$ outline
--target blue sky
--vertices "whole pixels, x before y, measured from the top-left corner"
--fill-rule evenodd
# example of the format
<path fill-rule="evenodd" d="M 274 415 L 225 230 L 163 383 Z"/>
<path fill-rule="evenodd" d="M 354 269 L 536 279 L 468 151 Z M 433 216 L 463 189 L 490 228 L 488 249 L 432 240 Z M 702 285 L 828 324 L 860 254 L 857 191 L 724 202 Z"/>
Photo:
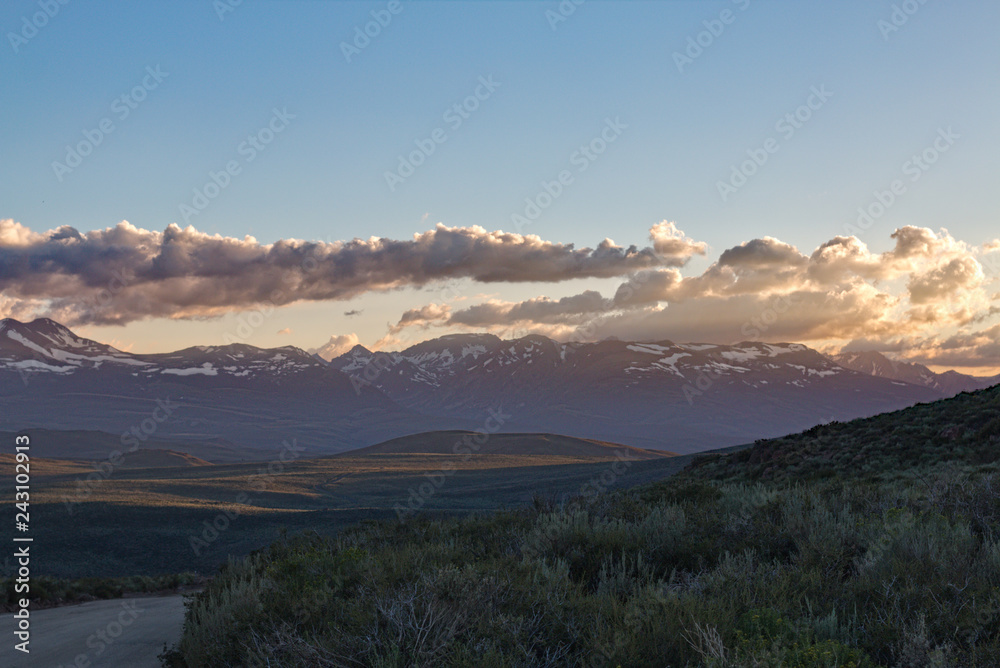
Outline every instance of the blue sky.
<path fill-rule="evenodd" d="M 941 128 L 950 128 L 959 138 L 863 238 L 874 253 L 892 249 L 891 231 L 904 225 L 947 229 L 955 238 L 976 246 L 997 237 L 1000 127 L 997 123 L 1000 7 L 992 3 L 927 1 L 887 36 L 879 27 L 900 3 L 877 1 L 827 3 L 756 0 L 733 2 L 585 2 L 552 28 L 558 2 L 404 2 L 387 26 L 348 62 L 340 47 L 389 3 L 245 1 L 220 17 L 214 2 L 66 4 L 27 41 L 9 37 L 39 10 L 39 3 L 15 0 L 0 11 L 0 76 L 5 94 L 0 99 L 0 214 L 40 233 L 67 224 L 84 233 L 128 220 L 137 227 L 160 232 L 172 222 L 205 232 L 269 243 L 285 238 L 328 241 L 375 236 L 406 240 L 438 223 L 512 231 L 511 217 L 564 169 L 575 176 L 560 197 L 523 231 L 551 241 L 592 247 L 608 236 L 623 245 L 648 245 L 649 226 L 666 219 L 711 248 L 689 266 L 701 272 L 725 249 L 767 234 L 808 252 L 845 230 L 874 195 L 900 176 L 902 163 L 932 144 Z M 292 340 L 263 327 L 255 344 L 316 346 L 330 335 L 356 331 L 369 344 L 405 309 L 429 301 L 412 289 L 392 294 L 291 306 L 274 321 L 293 330 Z M 154 350 L 214 337 L 232 317 L 176 322 L 138 321 L 125 328 L 92 326 L 87 333 Z M 616 280 L 475 286 L 468 291 L 513 299 L 576 294 L 583 285 L 608 292 Z M 438 127 L 448 138 L 393 192 L 384 175 Z M 771 137 L 780 148 L 724 202 L 717 184 Z M 108 117 L 115 127 L 72 172 L 57 176 L 52 164 Z M 181 207 L 234 159 L 241 171 L 203 210 L 185 219 Z M 576 151 L 599 135 L 609 117 L 627 127 L 582 173 L 570 161 Z M 269 123 L 276 108 L 295 116 L 250 163 L 240 144 Z M 815 86 L 833 93 L 790 137 L 776 130 L 776 122 L 805 104 Z M 475 91 L 482 76 L 500 84 L 457 128 L 443 114 Z M 674 57 L 724 12 L 731 22 L 680 72 Z M 167 74 L 123 120 L 114 100 L 141 84 L 149 67 Z M 344 321 L 343 310 L 368 307 L 365 317 Z"/>

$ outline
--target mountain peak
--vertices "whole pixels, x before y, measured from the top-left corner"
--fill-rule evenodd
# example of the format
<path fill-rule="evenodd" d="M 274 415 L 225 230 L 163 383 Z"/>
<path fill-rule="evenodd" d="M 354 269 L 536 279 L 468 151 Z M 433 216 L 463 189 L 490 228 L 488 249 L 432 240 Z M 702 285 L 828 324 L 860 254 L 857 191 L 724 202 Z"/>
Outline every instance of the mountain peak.
<path fill-rule="evenodd" d="M 940 391 L 948 396 L 964 391 L 976 390 L 990 386 L 992 379 L 975 377 L 952 371 L 938 374 L 921 364 L 895 360 L 877 351 L 852 351 L 830 356 L 833 361 L 843 367 L 863 373 L 896 381 L 929 387 Z"/>

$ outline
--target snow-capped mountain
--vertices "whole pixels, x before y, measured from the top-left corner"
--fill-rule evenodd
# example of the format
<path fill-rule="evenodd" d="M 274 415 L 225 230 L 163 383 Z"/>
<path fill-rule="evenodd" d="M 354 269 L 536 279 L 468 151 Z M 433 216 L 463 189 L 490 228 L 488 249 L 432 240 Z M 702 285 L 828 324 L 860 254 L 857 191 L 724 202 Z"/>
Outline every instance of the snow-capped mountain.
<path fill-rule="evenodd" d="M 135 376 L 193 376 L 251 378 L 270 381 L 313 373 L 325 373 L 325 365 L 306 352 L 291 346 L 275 349 L 262 349 L 243 344 L 232 344 L 224 346 L 200 346 L 165 354 L 130 354 L 91 340 L 81 338 L 65 327 L 49 319 L 39 319 L 27 324 L 11 319 L 0 320 L 0 369 L 18 371 L 26 380 L 35 375 L 53 373 L 63 375 L 102 368 L 106 371 L 128 372 Z"/>
<path fill-rule="evenodd" d="M 2 319 L 0 323 L 0 368 L 20 371 L 25 374 L 45 372 L 67 374 L 81 368 L 96 368 L 106 362 L 136 367 L 144 365 L 129 355 L 106 345 L 78 337 L 67 328 L 49 319 L 39 319 L 27 324 L 11 319 Z"/>
<path fill-rule="evenodd" d="M 806 346 L 747 342 L 731 346 L 697 343 L 604 341 L 596 343 L 560 343 L 537 335 L 506 342 L 492 335 L 452 335 L 424 342 L 398 353 L 373 353 L 359 346 L 331 361 L 331 365 L 354 377 L 357 384 L 374 385 L 403 406 L 427 415 L 474 420 L 483 418 L 491 408 L 502 407 L 520 427 L 678 451 L 706 449 L 796 431 L 824 421 L 851 419 L 941 397 L 935 390 L 848 370 Z"/>
<path fill-rule="evenodd" d="M 843 353 L 831 356 L 832 360 L 843 367 L 875 376 L 932 388 L 939 391 L 945 396 L 951 396 L 961 392 L 982 389 L 1000 383 L 1000 377 L 977 377 L 950 371 L 943 373 L 935 373 L 923 365 L 898 361 L 874 351 Z"/>
<path fill-rule="evenodd" d="M 393 353 L 374 353 L 359 345 L 329 363 L 296 347 L 263 349 L 248 345 L 200 346 L 165 354 L 133 354 L 81 337 L 54 321 L 41 319 L 30 323 L 0 320 L 0 431 L 39 426 L 50 429 L 95 429 L 117 433 L 150 428 L 158 438 L 216 439 L 277 453 L 283 441 L 294 439 L 310 453 L 328 453 L 369 445 L 407 434 L 448 429 L 484 429 L 502 415 L 501 431 L 555 433 L 678 452 L 698 451 L 798 431 L 824 421 L 852 419 L 942 397 L 940 390 L 848 369 L 802 345 L 746 342 L 730 346 L 699 343 L 602 341 L 597 343 L 560 343 L 538 335 L 505 341 L 491 335 L 471 334 L 445 336 Z M 153 413 L 167 401 L 172 410 L 162 421 Z"/>
<path fill-rule="evenodd" d="M 292 347 L 264 349 L 244 344 L 196 347 L 165 354 L 132 354 L 80 337 L 56 322 L 42 318 L 27 324 L 7 319 L 0 321 L 0 429 L 13 430 L 31 427 L 55 429 L 92 429 L 122 434 L 138 427 L 142 436 L 159 438 L 222 439 L 265 451 L 279 452 L 283 441 L 293 439 L 310 453 L 327 453 L 368 445 L 403 434 L 452 426 L 407 411 L 373 387 L 355 387 L 349 378 L 303 350 Z M 164 419 L 164 404 L 172 409 Z"/>

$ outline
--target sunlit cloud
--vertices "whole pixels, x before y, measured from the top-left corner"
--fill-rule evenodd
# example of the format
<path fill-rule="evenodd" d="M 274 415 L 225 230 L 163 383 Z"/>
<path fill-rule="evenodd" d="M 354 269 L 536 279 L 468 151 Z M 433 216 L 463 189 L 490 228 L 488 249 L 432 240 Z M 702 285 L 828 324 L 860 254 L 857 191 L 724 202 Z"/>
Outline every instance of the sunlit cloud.
<path fill-rule="evenodd" d="M 998 295 L 990 293 L 979 250 L 952 237 L 947 231 L 904 226 L 893 233 L 894 247 L 885 253 L 872 254 L 865 243 L 854 237 L 837 236 L 808 254 L 771 236 L 753 239 L 722 251 L 716 261 L 701 274 L 685 277 L 679 268 L 662 268 L 635 273 L 608 298 L 593 289 L 559 299 L 536 297 L 522 301 L 489 300 L 460 309 L 411 309 L 389 329 L 394 336 L 411 327 L 497 331 L 514 327 L 556 338 L 598 339 L 610 336 L 631 340 L 664 340 L 730 343 L 746 340 L 792 341 L 810 343 L 825 349 L 874 349 L 901 351 L 928 361 L 937 356 L 970 366 L 982 365 L 994 353 L 989 328 L 975 333 L 969 329 L 1000 314 Z M 966 339 L 940 339 L 950 333 L 965 332 Z M 956 349 L 955 340 L 965 341 L 969 345 Z M 946 342 L 954 352 L 943 353 Z"/>
<path fill-rule="evenodd" d="M 260 305 L 280 306 L 298 301 L 347 300 L 368 292 L 421 286 L 446 279 L 469 279 L 482 283 L 560 282 L 573 279 L 614 277 L 665 263 L 681 263 L 685 241 L 679 240 L 669 256 L 660 257 L 652 248 L 622 247 L 607 238 L 592 249 L 550 242 L 533 235 L 523 235 L 472 227 L 448 227 L 441 224 L 406 241 L 374 237 L 327 243 L 289 239 L 266 245 L 249 236 L 240 239 L 207 234 L 190 227 L 168 226 L 162 233 L 141 229 L 125 221 L 111 228 L 83 233 L 67 226 L 39 234 L 10 219 L 0 221 L 0 287 L 8 301 L 3 304 L 6 316 L 28 312 L 48 316 L 68 324 L 120 324 L 151 317 L 184 318 L 210 318 Z"/>

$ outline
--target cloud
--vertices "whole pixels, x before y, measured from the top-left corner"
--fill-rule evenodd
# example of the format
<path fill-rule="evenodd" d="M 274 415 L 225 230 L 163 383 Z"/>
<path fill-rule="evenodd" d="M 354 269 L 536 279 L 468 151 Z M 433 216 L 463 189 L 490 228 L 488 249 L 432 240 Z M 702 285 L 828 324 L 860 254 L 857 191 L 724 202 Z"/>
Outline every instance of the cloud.
<path fill-rule="evenodd" d="M 905 360 L 935 365 L 952 367 L 991 368 L 995 370 L 1000 368 L 1000 324 L 983 329 L 966 331 L 947 336 L 935 336 L 915 343 L 905 349 Z"/>
<path fill-rule="evenodd" d="M 344 313 L 344 317 L 353 317 L 358 316 L 363 314 L 363 310 L 357 309 L 346 311 Z"/>
<path fill-rule="evenodd" d="M 619 286 L 615 293 L 613 300 L 614 305 L 618 307 L 628 307 L 659 303 L 673 298 L 674 292 L 683 282 L 683 277 L 677 269 L 666 269 L 668 270 L 641 272 L 633 275 L 629 281 Z"/>
<path fill-rule="evenodd" d="M 40 234 L 12 220 L 0 220 L 0 314 L 24 320 L 43 315 L 70 324 L 121 324 L 150 317 L 207 318 L 260 306 L 279 306 L 299 301 L 348 300 L 368 292 L 413 288 L 430 289 L 464 280 L 482 283 L 550 283 L 581 279 L 623 278 L 618 287 L 606 295 L 590 288 L 562 298 L 538 296 L 520 301 L 497 299 L 501 291 L 467 297 L 448 287 L 435 302 L 406 310 L 375 347 L 414 342 L 409 333 L 454 328 L 543 334 L 562 339 L 595 340 L 602 338 L 698 340 L 723 343 L 751 339 L 806 342 L 827 349 L 869 345 L 933 364 L 996 364 L 996 316 L 1000 314 L 1000 297 L 995 286 L 1000 277 L 1000 239 L 974 247 L 951 236 L 948 231 L 906 226 L 892 232 L 892 249 L 875 254 L 857 237 L 835 236 L 807 253 L 772 236 L 757 237 L 723 250 L 707 269 L 694 275 L 683 274 L 690 258 L 708 253 L 707 245 L 691 239 L 672 222 L 663 221 L 649 228 L 650 248 L 622 247 L 607 239 L 591 249 L 550 242 L 535 236 L 440 225 L 405 240 L 376 238 L 324 243 L 287 239 L 266 245 L 249 236 L 239 240 L 172 225 L 160 233 L 123 222 L 111 228 L 82 233 L 68 225 Z M 334 336 L 320 351 L 329 358 L 358 344 L 356 335 Z M 362 314 L 358 309 L 345 311 L 345 318 Z"/>
<path fill-rule="evenodd" d="M 329 341 L 319 348 L 309 350 L 310 353 L 316 354 L 325 360 L 329 361 L 349 351 L 354 347 L 359 344 L 359 338 L 355 333 L 345 335 L 331 336 Z"/>
<path fill-rule="evenodd" d="M 434 304 L 432 303 L 416 309 L 411 309 L 404 312 L 397 324 L 390 328 L 390 334 L 396 334 L 408 327 L 418 327 L 426 329 L 433 324 L 444 324 L 450 313 L 451 307 L 445 304 Z"/>
<path fill-rule="evenodd" d="M 809 260 L 794 247 L 770 236 L 748 241 L 738 246 L 726 250 L 719 256 L 718 265 L 753 270 L 800 266 Z"/>
<path fill-rule="evenodd" d="M 911 304 L 924 304 L 936 302 L 946 299 L 952 299 L 956 292 L 963 290 L 970 290 L 981 284 L 984 276 L 981 265 L 972 257 L 962 257 L 953 259 L 926 272 L 913 276 L 908 285 L 910 300 Z"/>
<path fill-rule="evenodd" d="M 668 266 L 682 266 L 688 262 L 693 255 L 705 255 L 709 246 L 703 242 L 697 242 L 690 238 L 672 222 L 663 221 L 651 227 L 649 237 L 653 244 L 653 248 L 665 261 Z"/>
<path fill-rule="evenodd" d="M 435 312 L 433 318 L 419 318 L 422 327 L 498 330 L 518 329 L 564 339 L 597 340 L 610 336 L 631 340 L 703 341 L 725 343 L 752 340 L 808 342 L 825 348 L 846 346 L 858 351 L 863 344 L 879 350 L 937 350 L 936 337 L 948 330 L 963 331 L 1000 313 L 999 295 L 988 295 L 979 250 L 955 239 L 945 230 L 905 227 L 893 232 L 894 248 L 876 255 L 858 238 L 836 236 L 807 254 L 773 237 L 756 238 L 724 250 L 712 265 L 699 275 L 684 276 L 679 268 L 667 266 L 634 273 L 608 298 L 592 290 L 559 299 L 539 297 L 518 302 L 490 300 L 460 310 Z M 978 335 L 975 352 L 965 350 L 963 360 L 985 360 L 992 348 Z M 402 318 L 391 330 L 397 335 L 410 325 Z M 676 237 L 672 227 L 659 231 L 661 236 Z"/>
<path fill-rule="evenodd" d="M 293 330 L 290 328 L 283 328 L 277 332 L 277 335 L 289 335 L 293 333 Z"/>
<path fill-rule="evenodd" d="M 483 283 L 555 282 L 585 278 L 609 278 L 679 260 L 678 256 L 658 257 L 653 248 L 621 247 L 607 238 L 593 249 L 545 241 L 537 236 L 488 231 L 480 227 L 448 227 L 441 224 L 406 241 L 374 237 L 327 243 L 286 239 L 265 246 L 249 235 L 241 239 L 211 235 L 172 224 L 162 232 L 143 230 L 124 221 L 111 228 L 83 233 L 66 226 L 40 235 L 12 220 L 0 221 L 0 290 L 9 298 L 8 313 L 24 311 L 23 304 L 29 304 L 36 315 L 45 315 L 69 324 L 122 324 L 147 317 L 206 318 L 265 304 L 278 306 L 302 300 L 347 300 L 369 291 L 384 291 L 449 279 L 469 279 Z"/>
<path fill-rule="evenodd" d="M 513 322 L 529 322 L 543 324 L 557 324 L 578 321 L 581 316 L 601 313 L 611 308 L 611 301 L 604 298 L 597 291 L 587 291 L 583 293 L 557 300 L 541 297 L 519 302 L 491 301 L 454 312 L 447 317 L 446 324 L 453 326 L 481 327 L 506 326 Z"/>

